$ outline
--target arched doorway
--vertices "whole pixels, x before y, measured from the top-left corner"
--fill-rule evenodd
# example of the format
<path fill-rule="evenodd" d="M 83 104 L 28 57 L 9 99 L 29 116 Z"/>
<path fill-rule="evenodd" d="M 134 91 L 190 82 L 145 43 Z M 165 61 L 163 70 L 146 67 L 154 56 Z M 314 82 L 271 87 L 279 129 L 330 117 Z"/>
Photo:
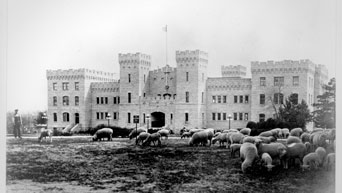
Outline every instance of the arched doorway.
<path fill-rule="evenodd" d="M 151 127 L 161 127 L 165 126 L 165 114 L 161 112 L 154 112 L 152 113 L 151 114 Z"/>
<path fill-rule="evenodd" d="M 75 124 L 79 124 L 79 113 L 75 113 Z"/>

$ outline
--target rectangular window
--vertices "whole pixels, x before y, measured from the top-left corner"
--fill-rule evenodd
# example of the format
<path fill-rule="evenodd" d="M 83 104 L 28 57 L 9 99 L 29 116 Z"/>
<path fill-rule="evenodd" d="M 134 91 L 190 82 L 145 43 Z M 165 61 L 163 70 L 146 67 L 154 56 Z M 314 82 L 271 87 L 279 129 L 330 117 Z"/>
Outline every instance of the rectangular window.
<path fill-rule="evenodd" d="M 108 104 L 108 97 L 105 97 L 105 104 Z"/>
<path fill-rule="evenodd" d="M 217 113 L 217 119 L 220 120 L 221 120 L 221 113 Z"/>
<path fill-rule="evenodd" d="M 101 113 L 97 112 L 97 120 L 100 119 L 100 114 Z"/>
<path fill-rule="evenodd" d="M 259 114 L 259 122 L 261 122 L 265 121 L 265 114 Z"/>
<path fill-rule="evenodd" d="M 68 84 L 70 83 L 66 82 L 63 82 L 62 85 L 63 90 L 68 90 Z"/>
<path fill-rule="evenodd" d="M 127 122 L 130 123 L 131 123 L 131 113 L 128 113 L 127 116 Z"/>
<path fill-rule="evenodd" d="M 245 95 L 245 103 L 249 103 L 249 95 Z"/>
<path fill-rule="evenodd" d="M 244 118 L 247 122 L 248 118 L 248 113 L 245 113 L 245 118 Z"/>
<path fill-rule="evenodd" d="M 115 112 L 113 112 L 113 119 L 116 120 L 117 118 L 117 113 Z"/>
<path fill-rule="evenodd" d="M 79 97 L 77 96 L 75 96 L 75 106 L 78 106 L 79 104 Z"/>
<path fill-rule="evenodd" d="M 293 93 L 292 95 L 294 99 L 294 104 L 298 104 L 298 94 L 297 93 Z"/>
<path fill-rule="evenodd" d="M 146 121 L 146 116 L 144 112 L 143 114 L 143 122 L 145 125 Z"/>
<path fill-rule="evenodd" d="M 260 86 L 266 86 L 266 77 L 260 77 Z"/>
<path fill-rule="evenodd" d="M 284 86 L 284 77 L 274 77 L 274 86 Z"/>
<path fill-rule="evenodd" d="M 274 96 L 274 103 L 277 104 L 283 104 L 283 94 L 281 93 L 275 93 Z"/>
<path fill-rule="evenodd" d="M 260 104 L 265 104 L 265 94 L 260 94 Z"/>
<path fill-rule="evenodd" d="M 101 103 L 100 102 L 100 100 L 98 96 L 97 98 L 97 104 Z"/>
<path fill-rule="evenodd" d="M 144 97 L 146 97 L 146 93 L 144 91 L 143 96 Z"/>
<path fill-rule="evenodd" d="M 57 90 L 57 83 L 53 83 L 53 90 Z"/>
<path fill-rule="evenodd" d="M 117 101 L 116 97 L 113 97 L 113 101 L 115 105 L 117 102 Z"/>
<path fill-rule="evenodd" d="M 204 92 L 202 92 L 201 103 L 205 102 L 204 101 Z"/>
<path fill-rule="evenodd" d="M 146 75 L 144 73 L 144 84 L 146 80 Z"/>
<path fill-rule="evenodd" d="M 128 103 L 131 103 L 131 93 L 128 93 Z"/>
<path fill-rule="evenodd" d="M 186 72 L 186 80 L 188 83 L 189 79 L 189 72 Z"/>
<path fill-rule="evenodd" d="M 243 103 L 243 95 L 240 95 L 240 103 Z"/>
<path fill-rule="evenodd" d="M 212 120 L 216 120 L 216 113 L 212 113 Z"/>
<path fill-rule="evenodd" d="M 53 99 L 53 106 L 57 106 L 57 96 L 54 96 Z"/>
<path fill-rule="evenodd" d="M 53 113 L 54 121 L 55 122 L 57 122 L 57 113 Z"/>
<path fill-rule="evenodd" d="M 223 113 L 222 119 L 225 120 L 226 120 L 227 116 L 226 118 L 226 113 Z"/>
<path fill-rule="evenodd" d="M 243 113 L 239 113 L 239 120 L 243 120 Z"/>
<path fill-rule="evenodd" d="M 99 114 L 101 115 L 101 119 L 104 119 L 104 113 L 102 112 Z"/>
<path fill-rule="evenodd" d="M 189 92 L 184 93 L 186 94 L 186 101 L 184 102 L 189 103 Z"/>
<path fill-rule="evenodd" d="M 118 104 L 120 104 L 120 97 L 118 97 Z"/>
<path fill-rule="evenodd" d="M 173 114 L 171 112 L 170 117 L 170 123 L 173 124 Z"/>
<path fill-rule="evenodd" d="M 217 96 L 218 102 L 219 103 L 221 103 L 221 96 Z"/>
<path fill-rule="evenodd" d="M 234 103 L 237 103 L 238 101 L 238 96 L 234 96 Z"/>
<path fill-rule="evenodd" d="M 75 90 L 79 90 L 79 82 L 75 82 Z"/>
<path fill-rule="evenodd" d="M 298 86 L 299 84 L 299 76 L 293 76 L 293 86 Z"/>
<path fill-rule="evenodd" d="M 216 96 L 212 96 L 212 103 L 216 103 Z"/>
<path fill-rule="evenodd" d="M 185 122 L 188 122 L 189 120 L 189 114 L 187 113 L 185 113 Z"/>
<path fill-rule="evenodd" d="M 128 81 L 130 84 L 131 80 L 131 74 L 128 74 Z"/>
<path fill-rule="evenodd" d="M 223 103 L 227 103 L 227 96 L 223 96 Z"/>
<path fill-rule="evenodd" d="M 237 120 L 237 113 L 233 113 L 234 119 L 235 120 Z"/>

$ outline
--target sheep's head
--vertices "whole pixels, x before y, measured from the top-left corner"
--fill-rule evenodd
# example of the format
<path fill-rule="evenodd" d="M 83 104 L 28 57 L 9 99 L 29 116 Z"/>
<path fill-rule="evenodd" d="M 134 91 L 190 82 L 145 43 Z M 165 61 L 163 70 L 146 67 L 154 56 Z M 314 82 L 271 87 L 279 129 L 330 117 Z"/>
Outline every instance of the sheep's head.
<path fill-rule="evenodd" d="M 302 171 L 309 170 L 310 169 L 310 165 L 304 165 L 306 164 L 302 165 L 301 164 Z"/>
<path fill-rule="evenodd" d="M 272 168 L 276 165 L 265 165 L 265 166 L 267 169 L 267 171 L 272 171 Z"/>
<path fill-rule="evenodd" d="M 285 147 L 280 146 L 282 147 L 278 147 L 279 156 L 281 157 L 285 156 L 287 151 L 286 152 L 286 147 L 284 146 Z"/>
<path fill-rule="evenodd" d="M 92 139 L 93 141 L 97 141 L 98 139 L 96 135 L 94 135 Z"/>

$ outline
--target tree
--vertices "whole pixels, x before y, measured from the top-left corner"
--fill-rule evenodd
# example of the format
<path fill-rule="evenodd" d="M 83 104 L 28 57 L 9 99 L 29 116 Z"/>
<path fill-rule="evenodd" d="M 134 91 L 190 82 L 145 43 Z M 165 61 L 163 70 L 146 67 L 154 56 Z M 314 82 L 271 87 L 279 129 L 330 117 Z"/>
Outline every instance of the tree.
<path fill-rule="evenodd" d="M 36 125 L 37 124 L 47 124 L 47 119 L 42 117 L 46 116 L 46 112 L 38 112 L 38 113 L 35 120 L 34 119 Z"/>
<path fill-rule="evenodd" d="M 279 118 L 278 118 L 280 122 L 286 122 L 289 124 L 289 128 L 297 128 L 295 127 L 305 128 L 306 124 L 307 123 L 313 120 L 309 109 L 307 104 L 303 99 L 299 104 L 297 95 L 293 94 L 292 94 L 285 100 L 285 104 L 279 107 Z"/>
<path fill-rule="evenodd" d="M 327 128 L 335 128 L 336 112 L 335 110 L 336 106 L 336 100 L 335 96 L 336 92 L 336 82 L 335 78 L 333 78 L 327 83 L 329 84 L 322 86 L 325 91 L 322 95 L 318 95 L 317 98 L 318 99 L 317 103 L 312 104 L 317 109 L 312 113 L 313 117 L 313 120 L 315 124 L 316 127 Z"/>

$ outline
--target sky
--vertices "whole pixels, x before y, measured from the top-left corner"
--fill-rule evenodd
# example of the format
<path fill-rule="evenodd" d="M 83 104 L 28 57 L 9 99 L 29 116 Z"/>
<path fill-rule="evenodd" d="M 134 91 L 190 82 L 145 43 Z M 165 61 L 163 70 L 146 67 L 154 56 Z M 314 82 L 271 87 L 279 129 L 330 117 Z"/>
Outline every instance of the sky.
<path fill-rule="evenodd" d="M 139 0 L 11 0 L 7 2 L 7 26 L 6 75 L 7 111 L 13 111 L 16 107 L 25 112 L 47 109 L 47 87 L 46 70 L 88 68 L 119 74 L 118 54 L 142 52 L 152 56 L 152 69 L 165 65 L 166 48 L 165 34 L 161 27 L 168 25 L 167 40 L 168 62 L 171 66 L 176 67 L 175 56 L 176 50 L 192 50 L 199 49 L 205 51 L 209 54 L 209 66 L 208 77 L 219 77 L 221 65 L 244 65 L 250 70 L 250 61 L 285 60 L 292 60 L 309 59 L 317 64 L 325 64 L 329 71 L 329 77 L 335 77 L 336 63 L 336 0 L 321 1 L 317 0 L 257 0 L 242 0 L 238 1 L 220 0 L 172 0 L 167 1 L 159 0 L 144 1 Z"/>

